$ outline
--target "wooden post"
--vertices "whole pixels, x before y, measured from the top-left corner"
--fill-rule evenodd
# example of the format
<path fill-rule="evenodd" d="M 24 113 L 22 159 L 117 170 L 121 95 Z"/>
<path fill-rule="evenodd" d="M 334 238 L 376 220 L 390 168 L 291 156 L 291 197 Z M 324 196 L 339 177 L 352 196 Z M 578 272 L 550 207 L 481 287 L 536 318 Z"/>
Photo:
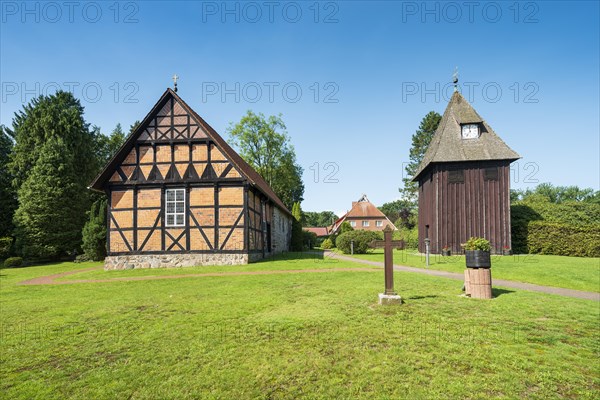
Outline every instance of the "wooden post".
<path fill-rule="evenodd" d="M 388 225 L 383 229 L 384 236 L 384 240 L 375 240 L 370 243 L 370 247 L 377 248 L 384 248 L 384 270 L 385 292 L 380 295 L 380 304 L 384 304 L 384 298 L 385 300 L 385 304 L 402 303 L 400 296 L 398 296 L 394 289 L 393 272 L 393 248 L 404 249 L 404 241 L 393 241 L 392 239 L 393 229 Z"/>
<path fill-rule="evenodd" d="M 393 270 L 393 250 L 391 242 L 392 242 L 392 234 L 393 230 L 387 226 L 384 230 L 384 258 L 385 280 L 385 295 L 394 295 L 398 294 L 394 291 Z"/>

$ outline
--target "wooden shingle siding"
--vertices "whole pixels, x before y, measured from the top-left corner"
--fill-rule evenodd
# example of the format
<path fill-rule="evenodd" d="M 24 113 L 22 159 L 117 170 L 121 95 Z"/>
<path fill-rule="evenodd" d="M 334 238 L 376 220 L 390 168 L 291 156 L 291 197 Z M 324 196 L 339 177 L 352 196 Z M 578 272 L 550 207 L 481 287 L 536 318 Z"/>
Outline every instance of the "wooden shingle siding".
<path fill-rule="evenodd" d="M 431 175 L 426 174 L 419 187 L 419 251 L 425 251 L 424 244 L 426 225 L 429 225 L 429 237 L 431 241 L 431 251 L 438 254 L 444 246 L 449 246 L 454 253 L 462 253 L 461 244 L 473 236 L 484 237 L 490 241 L 494 252 L 501 252 L 503 247 L 511 247 L 510 228 L 510 201 L 509 197 L 510 175 L 510 161 L 487 161 L 489 162 L 454 163 L 450 166 L 446 165 L 431 165 Z M 450 175 L 457 167 L 464 172 L 464 183 L 450 183 Z M 491 167 L 498 168 L 498 180 L 485 180 L 485 169 Z"/>

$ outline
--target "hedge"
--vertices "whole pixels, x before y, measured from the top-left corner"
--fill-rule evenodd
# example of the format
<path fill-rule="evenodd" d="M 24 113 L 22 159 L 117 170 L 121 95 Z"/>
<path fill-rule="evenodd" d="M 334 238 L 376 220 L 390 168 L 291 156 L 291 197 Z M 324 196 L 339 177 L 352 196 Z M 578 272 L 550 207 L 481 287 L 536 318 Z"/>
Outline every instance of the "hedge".
<path fill-rule="evenodd" d="M 595 233 L 600 231 L 600 205 L 586 202 L 565 202 L 558 204 L 549 202 L 546 198 L 533 198 L 515 202 L 511 207 L 512 250 L 517 253 L 533 253 L 572 256 L 599 256 L 597 248 L 598 234 Z"/>
<path fill-rule="evenodd" d="M 527 246 L 530 253 L 586 257 L 600 257 L 600 226 L 578 226 L 542 221 L 535 221 L 528 224 Z"/>

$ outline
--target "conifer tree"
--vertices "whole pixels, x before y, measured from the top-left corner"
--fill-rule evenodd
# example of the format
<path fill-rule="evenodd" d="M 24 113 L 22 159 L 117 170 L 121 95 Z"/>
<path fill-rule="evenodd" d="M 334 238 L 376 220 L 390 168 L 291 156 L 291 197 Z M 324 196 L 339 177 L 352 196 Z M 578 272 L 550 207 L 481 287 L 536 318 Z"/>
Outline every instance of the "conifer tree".
<path fill-rule="evenodd" d="M 85 212 L 87 208 L 87 201 L 81 201 L 87 194 L 76 179 L 77 169 L 73 161 L 74 156 L 67 145 L 60 138 L 53 138 L 39 148 L 39 157 L 18 191 L 19 205 L 14 218 L 17 249 L 21 251 L 24 257 L 32 259 L 54 259 L 71 253 L 79 248 L 81 240 L 81 231 L 85 218 Z"/>
<path fill-rule="evenodd" d="M 8 165 L 13 146 L 13 142 L 10 133 L 5 126 L 0 125 L 0 238 L 12 235 L 13 226 L 12 219 L 17 205 L 16 194 L 12 186 L 12 178 L 8 169 Z"/>
<path fill-rule="evenodd" d="M 409 155 L 409 162 L 405 167 L 405 175 L 403 179 L 403 188 L 399 189 L 404 199 L 416 204 L 417 198 L 418 184 L 411 181 L 415 174 L 420 163 L 424 156 L 426 151 L 441 120 L 442 116 L 434 111 L 430 111 L 422 120 L 418 129 L 412 137 L 412 144 Z"/>
<path fill-rule="evenodd" d="M 292 217 L 293 215 L 292 226 L 291 249 L 293 251 L 302 251 L 303 241 L 303 233 L 301 221 L 302 212 L 299 202 L 295 202 L 292 207 Z"/>
<path fill-rule="evenodd" d="M 71 93 L 60 91 L 55 94 L 36 98 L 15 115 L 13 126 L 15 145 L 8 168 L 13 176 L 13 186 L 17 190 L 19 203 L 14 219 L 17 250 L 22 252 L 25 257 L 49 259 L 57 258 L 80 248 L 81 240 L 81 232 L 86 218 L 85 213 L 89 208 L 91 196 L 87 187 L 98 167 L 94 151 L 94 137 L 83 117 L 84 110 L 80 103 Z"/>
<path fill-rule="evenodd" d="M 107 230 L 106 221 L 106 211 L 107 203 L 106 199 L 100 199 L 93 203 L 90 211 L 88 212 L 89 218 L 84 226 L 82 234 L 82 248 L 85 255 L 90 259 L 96 261 L 103 260 L 106 255 L 106 234 Z"/>

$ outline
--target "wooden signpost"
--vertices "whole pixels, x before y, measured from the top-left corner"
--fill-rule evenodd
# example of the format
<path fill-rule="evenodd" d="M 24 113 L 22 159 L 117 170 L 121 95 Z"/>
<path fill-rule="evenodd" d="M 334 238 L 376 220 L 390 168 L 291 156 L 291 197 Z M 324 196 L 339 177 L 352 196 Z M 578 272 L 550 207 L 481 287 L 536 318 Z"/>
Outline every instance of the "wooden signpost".
<path fill-rule="evenodd" d="M 384 248 L 384 265 L 385 287 L 385 292 L 379 294 L 379 304 L 402 304 L 402 298 L 394 291 L 393 272 L 393 249 L 404 249 L 404 241 L 400 240 L 392 240 L 393 229 L 389 225 L 384 228 L 384 240 L 374 240 L 370 243 L 370 247 L 375 248 Z"/>

